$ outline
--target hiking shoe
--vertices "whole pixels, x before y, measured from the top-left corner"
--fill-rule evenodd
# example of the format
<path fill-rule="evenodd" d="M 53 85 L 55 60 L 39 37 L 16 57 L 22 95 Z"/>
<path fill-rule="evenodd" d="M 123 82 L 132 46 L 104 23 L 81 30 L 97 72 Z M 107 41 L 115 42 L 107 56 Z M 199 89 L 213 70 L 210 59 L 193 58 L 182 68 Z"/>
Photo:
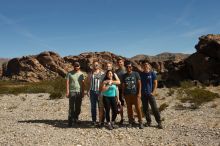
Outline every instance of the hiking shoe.
<path fill-rule="evenodd" d="M 139 124 L 139 129 L 143 129 L 144 127 L 142 123 Z"/>
<path fill-rule="evenodd" d="M 109 130 L 113 130 L 113 128 L 110 122 L 109 122 L 107 126 L 107 127 Z"/>
<path fill-rule="evenodd" d="M 152 123 L 148 122 L 143 125 L 146 127 L 150 127 L 152 125 L 150 124 Z"/>
<path fill-rule="evenodd" d="M 163 129 L 163 127 L 161 123 L 160 122 L 157 126 L 158 129 Z"/>

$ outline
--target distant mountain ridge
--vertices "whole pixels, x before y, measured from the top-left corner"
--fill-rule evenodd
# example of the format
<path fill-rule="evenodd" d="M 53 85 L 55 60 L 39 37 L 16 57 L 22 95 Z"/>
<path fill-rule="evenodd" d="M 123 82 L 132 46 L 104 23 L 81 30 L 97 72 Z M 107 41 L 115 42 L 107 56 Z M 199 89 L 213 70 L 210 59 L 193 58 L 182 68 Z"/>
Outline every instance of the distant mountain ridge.
<path fill-rule="evenodd" d="M 135 57 L 129 58 L 133 61 L 148 60 L 151 62 L 161 62 L 169 60 L 174 61 L 178 61 L 183 60 L 190 56 L 190 54 L 178 53 L 174 53 L 164 52 L 157 55 L 153 56 L 151 56 L 142 54 L 134 56 Z"/>

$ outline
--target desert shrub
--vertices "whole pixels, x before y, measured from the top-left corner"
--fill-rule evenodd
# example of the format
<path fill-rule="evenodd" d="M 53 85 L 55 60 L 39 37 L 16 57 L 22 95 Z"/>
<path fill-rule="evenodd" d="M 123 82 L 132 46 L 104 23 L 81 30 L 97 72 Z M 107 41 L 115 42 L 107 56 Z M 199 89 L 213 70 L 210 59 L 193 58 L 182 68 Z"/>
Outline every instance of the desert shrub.
<path fill-rule="evenodd" d="M 63 96 L 64 95 L 60 92 L 54 92 L 50 93 L 49 99 L 50 97 L 51 101 L 53 99 L 61 99 Z"/>
<path fill-rule="evenodd" d="M 194 103 L 195 107 L 194 109 L 197 109 L 201 104 L 211 101 L 216 98 L 220 98 L 220 96 L 216 93 L 211 92 L 201 88 L 194 88 L 192 89 L 179 89 L 178 92 L 178 98 L 181 102 L 186 103 L 184 102 Z"/>
<path fill-rule="evenodd" d="M 166 103 L 162 103 L 164 104 L 161 104 L 159 108 L 159 112 L 160 112 L 166 109 L 169 105 Z"/>
<path fill-rule="evenodd" d="M 52 80 L 43 81 L 35 83 L 25 83 L 13 81 L 1 81 L 0 84 L 0 94 L 14 94 L 16 95 L 22 93 L 48 93 L 52 94 L 53 97 L 59 93 L 63 95 L 65 92 L 66 85 L 64 84 L 66 83 L 64 78 L 59 77 L 59 78 Z"/>

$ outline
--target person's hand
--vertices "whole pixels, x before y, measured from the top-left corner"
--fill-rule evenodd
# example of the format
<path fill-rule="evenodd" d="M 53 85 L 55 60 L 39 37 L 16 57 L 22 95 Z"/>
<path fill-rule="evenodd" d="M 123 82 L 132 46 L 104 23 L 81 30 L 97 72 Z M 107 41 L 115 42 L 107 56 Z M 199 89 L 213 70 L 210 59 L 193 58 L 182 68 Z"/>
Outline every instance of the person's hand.
<path fill-rule="evenodd" d="M 154 92 L 152 92 L 151 95 L 154 96 L 157 94 Z"/>

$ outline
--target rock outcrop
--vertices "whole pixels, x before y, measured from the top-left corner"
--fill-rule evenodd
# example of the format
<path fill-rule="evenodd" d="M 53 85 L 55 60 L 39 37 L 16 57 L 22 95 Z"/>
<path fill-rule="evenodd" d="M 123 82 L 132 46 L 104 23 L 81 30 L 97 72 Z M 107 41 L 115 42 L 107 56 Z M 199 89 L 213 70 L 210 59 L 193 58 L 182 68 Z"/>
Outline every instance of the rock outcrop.
<path fill-rule="evenodd" d="M 54 52 L 49 51 L 47 52 L 43 52 L 37 55 L 28 56 L 24 56 L 21 58 L 14 58 L 8 61 L 6 69 L 3 70 L 3 76 L 6 77 L 17 80 L 22 81 L 33 82 L 37 82 L 42 80 L 46 80 L 53 79 L 59 76 L 64 77 L 65 77 L 67 72 L 73 69 L 73 65 L 72 65 L 75 61 L 79 61 L 80 62 L 82 71 L 88 72 L 91 71 L 93 61 L 95 60 L 99 61 L 103 69 L 107 62 L 112 62 L 114 67 L 116 66 L 117 59 L 122 58 L 126 60 L 128 60 L 122 56 L 118 56 L 112 53 L 108 52 L 93 52 L 83 53 L 77 56 L 67 56 L 63 58 L 58 55 L 58 54 Z M 135 69 L 138 70 L 138 66 L 135 62 Z"/>
<path fill-rule="evenodd" d="M 202 36 L 199 38 L 199 42 L 198 43 L 195 47 L 197 51 L 197 52 L 193 54 L 185 60 L 186 67 L 190 77 L 192 78 L 190 79 L 198 80 L 205 83 L 209 83 L 220 82 L 220 35 L 213 35 L 209 34 L 211 35 Z"/>
<path fill-rule="evenodd" d="M 7 69 L 3 72 L 3 76 L 5 76 L 16 80 L 32 82 L 36 82 L 42 80 L 52 79 L 57 77 L 60 76 L 65 76 L 68 70 L 68 66 L 72 66 L 69 64 L 64 62 L 64 60 L 57 54 L 53 52 L 49 51 L 50 52 L 43 52 L 38 55 L 32 56 L 25 56 L 21 58 L 14 58 L 10 60 L 7 64 Z"/>

